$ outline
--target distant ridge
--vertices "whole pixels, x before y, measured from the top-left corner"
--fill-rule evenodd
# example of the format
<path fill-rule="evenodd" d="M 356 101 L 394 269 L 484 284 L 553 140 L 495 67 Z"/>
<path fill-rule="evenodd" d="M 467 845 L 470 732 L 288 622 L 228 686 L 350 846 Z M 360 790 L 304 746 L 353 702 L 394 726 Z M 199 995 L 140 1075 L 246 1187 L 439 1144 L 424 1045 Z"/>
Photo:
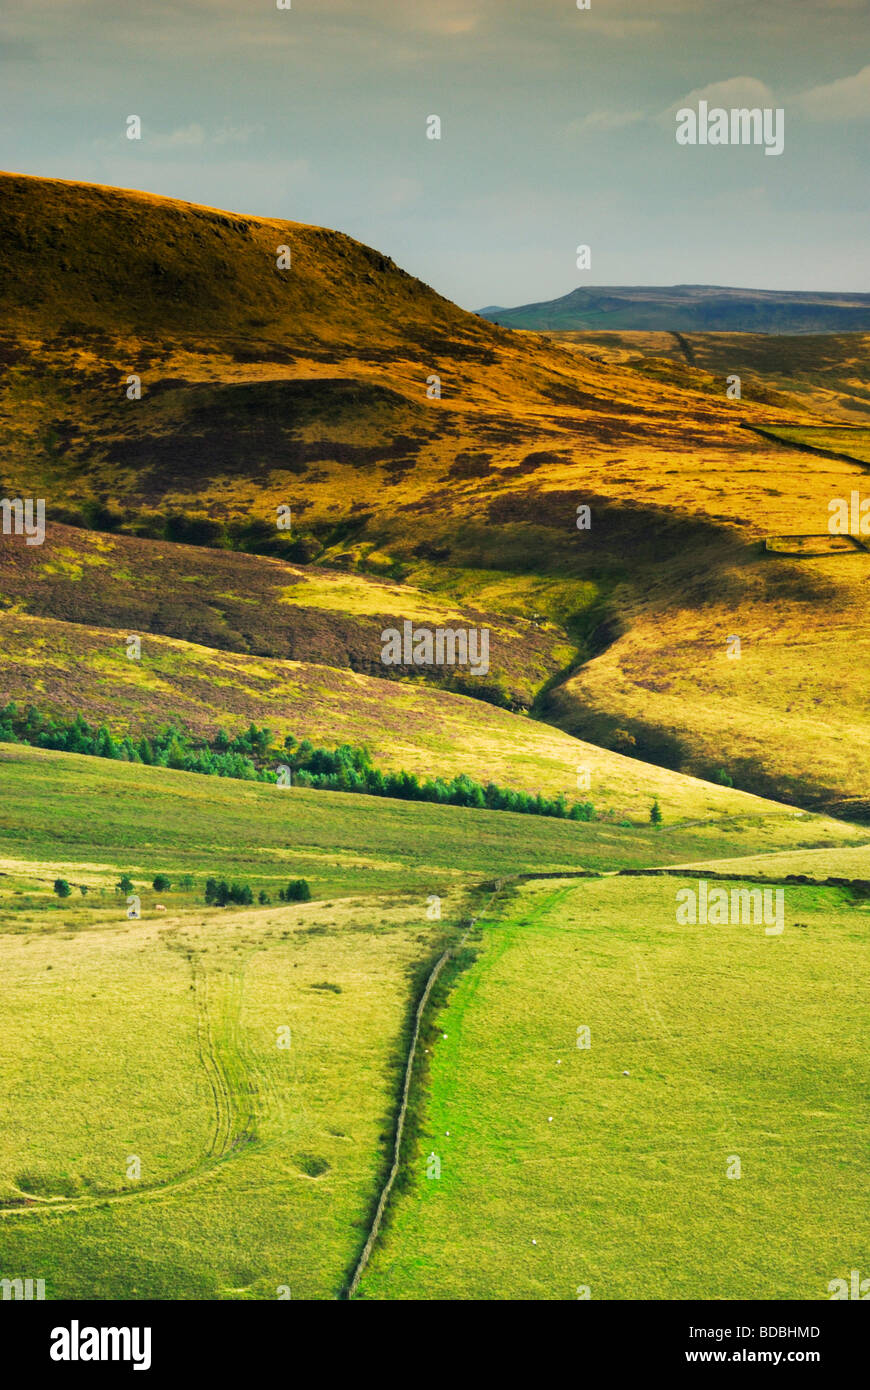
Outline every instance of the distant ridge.
<path fill-rule="evenodd" d="M 773 291 L 702 285 L 679 285 L 670 287 L 599 286 L 577 289 L 557 299 L 512 308 L 486 307 L 479 314 L 509 328 L 566 331 L 611 329 L 623 331 L 746 332 L 780 334 L 870 332 L 870 294 L 798 291 Z"/>

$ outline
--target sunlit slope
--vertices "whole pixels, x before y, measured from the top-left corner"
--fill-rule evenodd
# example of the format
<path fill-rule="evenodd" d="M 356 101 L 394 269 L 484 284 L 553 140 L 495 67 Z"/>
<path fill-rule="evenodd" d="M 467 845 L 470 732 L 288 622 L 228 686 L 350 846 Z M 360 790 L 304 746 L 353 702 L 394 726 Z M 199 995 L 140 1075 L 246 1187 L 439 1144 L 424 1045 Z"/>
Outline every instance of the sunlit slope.
<path fill-rule="evenodd" d="M 870 556 L 857 553 L 795 562 L 761 554 L 710 578 L 685 579 L 680 599 L 655 593 L 633 602 L 624 635 L 551 694 L 550 716 L 579 735 L 607 744 L 618 726 L 635 737 L 638 754 L 695 772 L 722 761 L 738 785 L 847 816 L 870 818 L 870 708 L 866 680 L 870 651 L 867 605 Z"/>
<path fill-rule="evenodd" d="M 775 814 L 710 817 L 657 827 L 607 821 L 575 821 L 231 780 L 8 744 L 0 746 L 0 835 L 5 871 L 25 876 L 52 902 L 52 883 L 57 876 L 104 891 L 96 905 L 118 912 L 114 886 L 121 872 L 130 873 L 138 890 L 149 889 L 155 873 L 192 874 L 200 892 L 208 875 L 248 883 L 255 893 L 265 889 L 273 901 L 290 878 L 306 877 L 316 898 L 351 894 L 438 893 L 451 899 L 469 885 L 510 874 L 646 866 L 803 847 L 835 847 L 863 841 L 853 828 L 822 818 Z"/>
<path fill-rule="evenodd" d="M 870 561 L 860 554 L 820 562 L 760 554 L 764 537 L 826 531 L 829 501 L 865 484 L 866 466 L 792 448 L 744 427 L 819 424 L 815 397 L 802 406 L 793 384 L 811 366 L 785 367 L 782 383 L 763 374 L 740 401 L 725 398 L 724 360 L 643 369 L 533 333 L 508 332 L 460 311 L 368 249 L 336 234 L 124 192 L 5 175 L 0 224 L 8 248 L 0 388 L 1 479 L 8 495 L 45 496 L 50 516 L 160 537 L 170 511 L 215 522 L 236 519 L 274 526 L 278 506 L 293 508 L 293 531 L 320 569 L 365 570 L 403 582 L 413 603 L 425 589 L 442 605 L 528 622 L 506 666 L 510 703 L 529 702 L 569 729 L 619 745 L 618 732 L 628 733 L 640 755 L 709 776 L 723 767 L 747 789 L 850 808 L 865 793 L 864 596 Z M 324 577 L 323 604 L 294 605 L 297 635 L 304 608 L 305 651 L 248 641 L 248 632 L 266 626 L 232 580 L 232 609 L 211 590 L 203 603 L 166 557 L 167 594 L 162 607 L 143 599 L 153 630 L 211 645 L 360 667 L 358 611 L 373 594 Z M 7 606 L 112 627 L 138 612 L 105 614 L 127 589 L 141 594 L 140 566 L 120 564 L 113 582 L 3 579 Z M 686 614 L 700 606 L 701 639 L 718 647 L 720 627 L 789 654 L 740 695 L 709 680 Z M 863 371 L 857 356 L 831 365 L 831 389 L 859 396 Z M 641 653 L 630 674 L 601 679 L 583 662 L 620 662 L 623 638 Z M 21 560 L 22 537 L 7 537 L 15 570 L 40 568 L 37 558 Z M 277 236 L 294 252 L 290 270 L 275 268 Z M 289 614 L 267 585 L 281 642 Z M 127 375 L 141 376 L 141 400 L 126 399 Z M 580 683 L 545 697 L 577 666 Z M 577 530 L 578 507 L 590 507 L 590 530 Z M 443 395 L 427 399 L 427 380 L 438 376 Z M 679 701 L 661 703 L 669 680 Z"/>
<path fill-rule="evenodd" d="M 577 649 L 563 622 L 536 623 L 520 613 L 502 613 L 498 594 L 493 605 L 470 594 L 461 602 L 374 574 L 289 564 L 273 557 L 101 533 L 50 522 L 43 545 L 29 546 L 16 537 L 0 538 L 0 605 L 18 612 L 118 629 L 128 633 L 165 635 L 225 650 L 329 665 L 387 678 L 409 673 L 382 663 L 384 630 L 404 631 L 404 623 L 431 628 L 484 629 L 488 632 L 487 669 L 472 674 L 457 665 L 414 667 L 412 674 L 511 707 L 530 705 L 541 685 L 575 662 Z"/>
<path fill-rule="evenodd" d="M 591 332 L 575 331 L 550 333 L 552 341 L 604 362 L 626 366 L 655 379 L 720 395 L 730 375 L 739 375 L 743 400 L 776 405 L 802 413 L 808 409 L 824 418 L 847 420 L 856 424 L 870 422 L 870 384 L 866 368 L 870 354 L 870 334 L 855 332 L 773 335 L 749 332 Z"/>
<path fill-rule="evenodd" d="M 303 525 L 370 506 L 376 514 L 415 502 L 432 518 L 434 498 L 448 479 L 475 478 L 485 451 L 496 469 L 524 465 L 529 455 L 558 446 L 573 453 L 596 444 L 675 442 L 691 427 L 724 444 L 732 433 L 733 412 L 724 404 L 649 383 L 639 393 L 636 377 L 571 353 L 536 335 L 513 335 L 457 308 L 380 255 L 337 232 L 227 213 L 129 191 L 3 174 L 0 178 L 0 231 L 6 254 L 0 294 L 6 338 L 0 412 L 5 435 L 4 482 L 17 489 L 44 486 L 55 506 L 102 498 L 136 516 L 178 505 L 223 514 L 274 516 L 274 505 L 296 503 Z M 126 398 L 128 375 L 141 377 L 141 400 Z M 290 268 L 276 267 L 277 246 L 290 247 Z M 441 399 L 426 396 L 430 377 L 440 378 Z"/>
<path fill-rule="evenodd" d="M 575 738 L 546 723 L 447 691 L 379 679 L 322 664 L 273 660 L 227 652 L 159 636 L 144 638 L 139 661 L 129 661 L 123 632 L 9 613 L 0 616 L 0 704 L 9 699 L 72 719 L 79 712 L 93 724 L 105 723 L 117 734 L 143 735 L 177 719 L 196 736 L 213 739 L 219 727 L 234 732 L 253 722 L 272 729 L 279 743 L 286 733 L 331 746 L 343 742 L 367 745 L 379 767 L 450 778 L 463 772 L 480 782 L 591 803 L 599 813 L 646 822 L 653 800 L 658 798 L 665 820 L 664 836 L 678 822 L 731 818 L 769 821 L 781 843 L 808 843 L 817 832 L 828 837 L 833 826 L 822 818 L 798 820 L 790 808 L 723 786 L 650 764 Z"/>
<path fill-rule="evenodd" d="M 870 843 L 815 850 L 803 849 L 796 853 L 786 850 L 758 856 L 741 856 L 734 860 L 722 859 L 689 866 L 699 870 L 706 869 L 726 873 L 736 872 L 761 876 L 782 882 L 783 878 L 790 875 L 817 881 L 832 878 L 846 879 L 870 885 Z"/>

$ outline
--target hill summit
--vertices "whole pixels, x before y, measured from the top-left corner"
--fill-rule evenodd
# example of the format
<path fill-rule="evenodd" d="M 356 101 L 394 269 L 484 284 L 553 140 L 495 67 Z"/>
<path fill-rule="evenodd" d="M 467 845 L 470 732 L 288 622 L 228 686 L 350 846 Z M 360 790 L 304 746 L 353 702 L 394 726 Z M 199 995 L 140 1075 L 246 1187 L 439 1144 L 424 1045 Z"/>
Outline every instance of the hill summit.
<path fill-rule="evenodd" d="M 739 332 L 783 334 L 870 332 L 870 294 L 745 289 L 703 285 L 680 285 L 669 287 L 635 287 L 627 286 L 578 288 L 560 298 L 511 308 L 492 306 L 479 310 L 482 317 L 514 329 L 575 331 L 599 329 L 630 331 Z"/>
<path fill-rule="evenodd" d="M 291 343 L 299 350 L 321 343 L 348 349 L 375 334 L 380 345 L 427 344 L 433 335 L 459 341 L 490 342 L 495 331 L 398 267 L 390 258 L 337 231 L 284 220 L 243 215 L 133 190 L 0 172 L 0 236 L 4 250 L 0 287 L 5 330 L 39 336 L 128 333 L 147 341 L 182 333 L 185 338 L 253 338 Z"/>

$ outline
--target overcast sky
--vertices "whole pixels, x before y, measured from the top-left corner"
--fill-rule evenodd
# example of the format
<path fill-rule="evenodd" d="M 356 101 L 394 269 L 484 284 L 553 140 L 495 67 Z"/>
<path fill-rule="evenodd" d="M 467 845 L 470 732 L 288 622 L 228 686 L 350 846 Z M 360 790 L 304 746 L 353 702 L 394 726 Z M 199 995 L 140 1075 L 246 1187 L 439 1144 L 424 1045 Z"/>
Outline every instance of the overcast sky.
<path fill-rule="evenodd" d="M 870 290 L 868 167 L 870 142 L 870 0 L 593 0 L 587 12 L 570 0 L 298 0 L 286 11 L 269 0 L 4 0 L 0 17 L 0 168 L 133 187 L 234 210 L 333 226 L 375 246 L 466 308 L 524 303 L 563 294 L 581 284 L 709 283 L 788 289 Z M 785 152 L 771 158 L 759 147 L 677 146 L 673 111 L 703 98 L 723 107 L 767 105 L 785 109 Z M 576 270 L 577 244 L 592 246 L 591 271 Z M 142 140 L 126 139 L 126 117 L 141 116 Z M 441 141 L 425 137 L 429 115 L 442 118 Z"/>

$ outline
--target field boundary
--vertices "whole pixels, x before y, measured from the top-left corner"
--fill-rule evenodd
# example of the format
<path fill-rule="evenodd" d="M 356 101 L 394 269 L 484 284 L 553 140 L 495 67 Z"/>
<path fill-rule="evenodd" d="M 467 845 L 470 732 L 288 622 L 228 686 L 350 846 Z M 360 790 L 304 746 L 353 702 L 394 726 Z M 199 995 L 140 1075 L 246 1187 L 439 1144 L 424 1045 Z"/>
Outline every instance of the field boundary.
<path fill-rule="evenodd" d="M 768 874 L 730 872 L 708 869 L 702 863 L 677 866 L 638 868 L 623 868 L 616 870 L 595 870 L 526 872 L 511 876 L 509 881 L 520 882 L 547 880 L 621 877 L 695 877 L 700 875 L 710 880 L 737 881 L 763 884 L 780 883 L 796 886 L 839 887 L 854 887 L 870 890 L 870 879 L 835 876 L 816 878 L 799 874 Z"/>
<path fill-rule="evenodd" d="M 787 429 L 812 429 L 865 430 L 867 426 L 842 424 L 830 425 L 809 425 L 790 422 L 785 422 L 773 428 L 742 422 L 741 427 L 783 447 L 851 463 L 866 470 L 870 467 L 866 461 L 855 456 L 803 442 L 784 438 L 775 432 L 776 428 Z"/>
<path fill-rule="evenodd" d="M 381 1192 L 369 1232 L 346 1293 L 346 1300 L 352 1300 L 373 1251 L 392 1189 L 399 1172 L 401 1150 L 410 1097 L 410 1092 L 423 1018 L 433 989 L 447 961 L 463 947 L 468 936 L 478 920 L 476 916 L 470 916 L 459 938 L 445 949 L 430 972 L 418 1005 L 406 1063 L 401 1101 L 397 1119 L 391 1168 Z M 506 880 L 496 880 L 493 891 L 480 913 L 488 910 Z"/>

